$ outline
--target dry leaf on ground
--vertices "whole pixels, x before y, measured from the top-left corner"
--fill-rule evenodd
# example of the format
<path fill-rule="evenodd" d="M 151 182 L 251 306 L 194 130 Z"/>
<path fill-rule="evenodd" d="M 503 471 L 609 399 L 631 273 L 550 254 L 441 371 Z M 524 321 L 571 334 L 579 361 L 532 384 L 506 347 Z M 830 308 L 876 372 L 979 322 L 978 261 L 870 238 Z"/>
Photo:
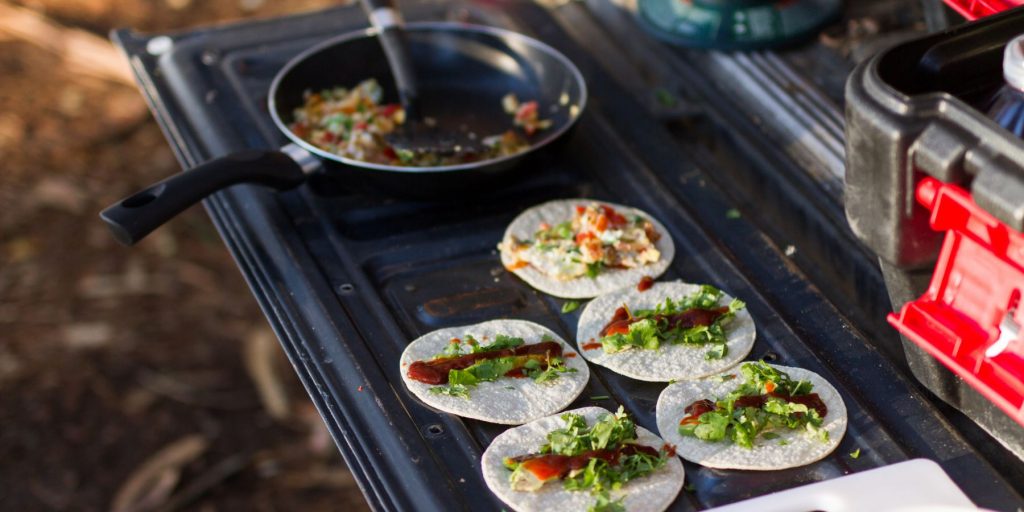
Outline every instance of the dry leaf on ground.
<path fill-rule="evenodd" d="M 268 415 L 276 420 L 283 421 L 290 417 L 290 406 L 286 388 L 281 379 L 276 361 L 280 356 L 280 350 L 275 335 L 264 327 L 254 331 L 246 338 L 244 356 L 246 368 L 256 387 L 262 404 Z"/>
<path fill-rule="evenodd" d="M 121 486 L 116 494 L 111 506 L 111 512 L 141 512 L 154 510 L 165 503 L 179 480 L 183 467 L 199 458 L 208 449 L 208 442 L 202 435 L 190 435 L 169 444 L 151 456 L 134 470 Z"/>

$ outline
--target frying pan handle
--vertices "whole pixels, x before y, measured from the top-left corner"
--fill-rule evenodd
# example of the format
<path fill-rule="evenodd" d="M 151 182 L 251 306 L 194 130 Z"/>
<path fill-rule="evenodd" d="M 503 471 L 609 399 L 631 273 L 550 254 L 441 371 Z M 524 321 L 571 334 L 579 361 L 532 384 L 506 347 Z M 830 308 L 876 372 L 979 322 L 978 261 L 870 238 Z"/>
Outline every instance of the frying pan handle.
<path fill-rule="evenodd" d="M 108 225 L 116 239 L 123 244 L 131 246 L 188 207 L 200 201 L 208 195 L 234 184 L 245 182 L 262 184 L 281 190 L 290 189 L 302 183 L 305 178 L 302 167 L 284 152 L 265 150 L 245 150 L 208 161 L 190 170 L 172 176 L 119 201 L 101 212 L 100 216 Z"/>
<path fill-rule="evenodd" d="M 407 116 L 417 120 L 419 112 L 416 108 L 418 97 L 418 87 L 403 28 L 403 23 L 400 13 L 392 0 L 361 0 L 361 5 L 372 25 L 377 30 L 378 38 L 383 48 L 397 88 L 402 104 Z"/>

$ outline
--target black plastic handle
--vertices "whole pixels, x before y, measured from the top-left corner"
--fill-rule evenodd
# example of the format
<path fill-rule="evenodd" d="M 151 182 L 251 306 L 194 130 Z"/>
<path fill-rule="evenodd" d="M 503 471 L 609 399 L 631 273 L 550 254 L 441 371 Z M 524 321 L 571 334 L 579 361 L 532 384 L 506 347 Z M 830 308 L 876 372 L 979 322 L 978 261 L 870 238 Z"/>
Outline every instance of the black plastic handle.
<path fill-rule="evenodd" d="M 361 0 L 362 7 L 371 23 L 377 30 L 378 38 L 382 46 L 394 79 L 399 96 L 407 117 L 418 119 L 419 111 L 417 107 L 418 95 L 418 84 L 416 79 L 412 62 L 408 52 L 408 47 L 399 11 L 392 0 Z"/>
<path fill-rule="evenodd" d="M 246 182 L 262 184 L 281 190 L 291 189 L 304 182 L 305 176 L 299 164 L 283 152 L 263 150 L 246 150 L 208 161 L 190 170 L 170 177 L 132 195 L 103 210 L 99 215 L 108 225 L 117 240 L 126 245 L 132 245 L 188 207 L 200 201 L 210 194 L 234 184 Z"/>

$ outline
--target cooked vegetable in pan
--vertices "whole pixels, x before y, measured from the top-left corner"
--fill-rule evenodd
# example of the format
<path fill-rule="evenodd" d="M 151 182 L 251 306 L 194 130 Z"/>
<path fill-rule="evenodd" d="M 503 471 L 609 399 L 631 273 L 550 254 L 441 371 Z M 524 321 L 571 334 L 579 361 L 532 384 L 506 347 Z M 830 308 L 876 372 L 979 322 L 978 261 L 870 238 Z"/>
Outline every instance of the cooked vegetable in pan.
<path fill-rule="evenodd" d="M 539 118 L 537 101 L 520 102 L 512 93 L 502 99 L 502 108 L 510 117 L 508 130 L 498 134 L 464 134 L 471 139 L 480 138 L 482 151 L 459 151 L 452 154 L 444 154 L 395 149 L 386 138 L 406 123 L 406 113 L 399 103 L 383 103 L 383 91 L 376 79 L 367 79 L 352 88 L 339 87 L 305 93 L 305 104 L 294 111 L 294 118 L 289 127 L 295 134 L 319 148 L 345 158 L 386 165 L 423 167 L 453 165 L 502 157 L 525 151 L 530 146 L 529 137 L 551 126 L 551 121 Z M 428 118 L 423 121 L 429 127 L 434 121 Z"/>

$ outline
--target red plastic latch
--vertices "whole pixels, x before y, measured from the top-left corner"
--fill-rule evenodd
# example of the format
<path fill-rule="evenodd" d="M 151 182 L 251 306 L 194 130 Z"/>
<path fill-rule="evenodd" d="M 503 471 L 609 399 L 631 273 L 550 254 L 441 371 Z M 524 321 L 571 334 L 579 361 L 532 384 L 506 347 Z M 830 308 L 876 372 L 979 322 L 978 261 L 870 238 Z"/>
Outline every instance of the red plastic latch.
<path fill-rule="evenodd" d="M 967 19 L 972 20 L 1000 12 L 1020 5 L 1024 5 L 1024 0 L 944 0 L 949 7 L 956 11 Z"/>
<path fill-rule="evenodd" d="M 917 187 L 916 199 L 931 211 L 930 224 L 934 230 L 947 232 L 929 288 L 922 297 L 905 305 L 898 315 L 890 314 L 887 319 L 898 330 L 958 375 L 1024 427 L 1024 335 L 1024 309 L 1020 296 L 1024 288 L 1024 235 L 1010 228 L 979 207 L 964 189 L 925 177 Z"/>

